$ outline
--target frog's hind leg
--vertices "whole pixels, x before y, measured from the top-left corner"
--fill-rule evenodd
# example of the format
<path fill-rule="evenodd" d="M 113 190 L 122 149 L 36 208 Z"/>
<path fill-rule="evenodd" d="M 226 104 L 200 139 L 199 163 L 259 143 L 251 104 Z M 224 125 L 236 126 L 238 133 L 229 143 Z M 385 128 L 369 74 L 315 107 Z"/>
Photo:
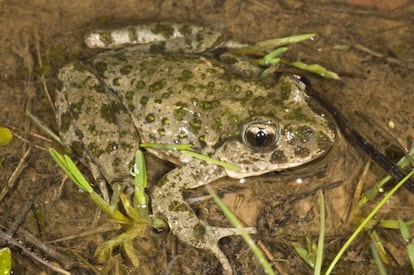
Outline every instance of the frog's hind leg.
<path fill-rule="evenodd" d="M 195 247 L 211 251 L 219 260 L 223 267 L 225 274 L 231 274 L 232 270 L 231 266 L 226 256 L 221 250 L 218 245 L 218 241 L 224 237 L 236 235 L 240 235 L 240 231 L 235 228 L 224 228 L 211 226 L 199 219 L 192 209 L 183 198 L 182 193 L 185 189 L 195 188 L 209 183 L 226 176 L 223 168 L 218 166 L 212 165 L 200 160 L 193 160 L 183 166 L 174 169 L 164 176 L 153 190 L 151 195 L 152 203 L 152 209 L 155 216 L 160 216 L 166 219 L 171 230 L 179 239 Z M 248 233 L 255 233 L 255 229 L 251 228 L 247 228 Z"/>
<path fill-rule="evenodd" d="M 114 181 L 121 182 L 131 178 L 129 171 L 138 145 L 138 139 L 133 131 L 128 129 L 131 124 L 128 116 L 109 95 L 99 79 L 85 63 L 77 61 L 62 68 L 59 73 L 60 86 L 56 101 L 57 111 L 57 119 L 60 130 L 60 135 L 65 144 L 76 154 L 81 157 L 86 166 L 89 167 L 94 178 L 98 183 L 105 200 L 109 202 L 109 193 L 107 189 L 108 184 L 112 186 Z"/>
<path fill-rule="evenodd" d="M 134 51 L 145 52 L 187 52 L 189 53 L 202 52 L 216 48 L 222 45 L 225 40 L 222 33 L 211 29 L 207 27 L 191 24 L 172 22 L 159 22 L 155 23 L 143 24 L 115 29 L 99 30 L 93 31 L 86 35 L 84 40 L 86 45 L 91 48 L 119 48 L 131 45 L 139 45 L 134 47 Z"/>

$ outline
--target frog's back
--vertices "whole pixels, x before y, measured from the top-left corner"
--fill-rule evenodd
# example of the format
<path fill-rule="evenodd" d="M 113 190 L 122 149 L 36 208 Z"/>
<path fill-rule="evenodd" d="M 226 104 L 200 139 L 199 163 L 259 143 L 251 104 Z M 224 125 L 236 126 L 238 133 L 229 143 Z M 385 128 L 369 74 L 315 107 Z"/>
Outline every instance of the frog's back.
<path fill-rule="evenodd" d="M 206 150 L 215 144 L 221 139 L 239 134 L 242 121 L 254 115 L 266 115 L 266 104 L 273 104 L 272 113 L 278 105 L 276 101 L 280 102 L 276 95 L 270 92 L 273 87 L 265 89 L 261 82 L 243 79 L 230 73 L 217 61 L 198 55 L 170 54 L 166 55 L 156 54 L 141 54 L 123 50 L 115 54 L 102 54 L 93 60 L 92 65 L 108 87 L 117 93 L 132 115 L 135 125 L 140 133 L 141 142 L 176 144 L 190 143 L 197 149 Z M 273 102 L 264 99 L 273 95 Z"/>

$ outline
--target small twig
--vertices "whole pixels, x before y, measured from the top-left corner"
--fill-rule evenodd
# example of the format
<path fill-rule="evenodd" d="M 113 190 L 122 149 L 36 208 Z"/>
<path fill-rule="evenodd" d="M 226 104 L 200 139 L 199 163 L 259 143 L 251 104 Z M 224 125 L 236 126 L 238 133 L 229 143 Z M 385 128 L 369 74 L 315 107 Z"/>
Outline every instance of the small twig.
<path fill-rule="evenodd" d="M 266 245 L 262 240 L 258 240 L 257 243 L 257 244 L 262 250 L 265 255 L 268 259 L 269 261 L 279 273 L 279 274 L 283 275 L 287 275 L 289 274 L 283 266 L 278 262 L 276 260 L 273 255 L 270 251 Z"/>
<path fill-rule="evenodd" d="M 110 224 L 110 226 L 106 225 L 104 225 L 94 230 L 87 231 L 79 234 L 67 236 L 65 237 L 49 241 L 43 242 L 46 244 L 62 242 L 91 235 L 95 235 L 97 234 L 104 233 L 112 231 L 120 230 L 122 227 L 122 225 L 118 224 Z"/>
<path fill-rule="evenodd" d="M 32 252 L 28 249 L 22 244 L 0 229 L 0 237 L 13 245 L 19 247 L 22 251 L 24 253 L 29 256 L 35 260 L 48 267 L 52 270 L 59 273 L 67 275 L 68 275 L 72 274 L 66 270 L 63 269 L 52 264 L 41 258 Z"/>
<path fill-rule="evenodd" d="M 3 189 L 0 194 L 0 202 L 2 201 L 7 194 L 13 187 L 18 177 L 24 169 L 25 168 L 24 164 L 25 164 L 27 159 L 30 154 L 31 150 L 32 147 L 29 147 L 28 149 L 20 160 L 18 165 L 9 179 L 7 184 Z"/>
<path fill-rule="evenodd" d="M 46 84 L 45 77 L 43 71 L 43 64 L 40 51 L 40 46 L 38 32 L 36 27 L 34 31 L 35 41 L 36 51 L 38 62 L 42 72 L 40 75 L 40 77 L 44 91 L 48 100 L 52 110 L 54 114 L 56 114 L 56 110 L 49 92 L 48 88 Z"/>
<path fill-rule="evenodd" d="M 29 192 L 28 198 L 25 198 L 24 206 L 19 209 L 19 213 L 17 215 L 14 219 L 13 223 L 8 227 L 7 234 L 12 235 L 18 230 L 19 226 L 23 223 L 26 218 L 27 214 L 31 209 L 33 204 L 34 199 L 37 195 L 41 189 L 42 188 L 38 188 L 33 192 Z"/>

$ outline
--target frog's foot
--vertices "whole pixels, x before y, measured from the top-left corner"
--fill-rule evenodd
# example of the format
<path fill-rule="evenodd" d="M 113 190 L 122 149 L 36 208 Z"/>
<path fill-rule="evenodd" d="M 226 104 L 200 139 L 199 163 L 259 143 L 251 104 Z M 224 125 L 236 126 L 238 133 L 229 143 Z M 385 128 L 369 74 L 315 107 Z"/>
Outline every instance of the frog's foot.
<path fill-rule="evenodd" d="M 207 249 L 214 253 L 220 262 L 222 266 L 224 274 L 232 274 L 233 272 L 232 268 L 227 257 L 218 246 L 218 242 L 221 238 L 229 236 L 240 235 L 240 229 L 236 228 L 227 228 L 217 227 L 211 226 L 203 222 L 203 225 L 205 230 L 202 243 L 199 243 L 199 247 Z M 256 228 L 252 227 L 245 227 L 244 229 L 250 234 L 257 234 Z"/>

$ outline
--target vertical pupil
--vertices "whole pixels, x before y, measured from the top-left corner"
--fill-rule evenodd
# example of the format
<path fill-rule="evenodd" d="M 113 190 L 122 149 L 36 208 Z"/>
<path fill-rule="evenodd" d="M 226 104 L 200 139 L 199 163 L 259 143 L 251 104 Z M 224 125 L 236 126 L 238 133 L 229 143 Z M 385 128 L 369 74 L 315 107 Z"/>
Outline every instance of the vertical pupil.
<path fill-rule="evenodd" d="M 256 145 L 259 145 L 260 146 L 265 144 L 266 140 L 266 133 L 263 131 L 261 130 L 257 132 L 256 135 L 255 139 Z"/>

